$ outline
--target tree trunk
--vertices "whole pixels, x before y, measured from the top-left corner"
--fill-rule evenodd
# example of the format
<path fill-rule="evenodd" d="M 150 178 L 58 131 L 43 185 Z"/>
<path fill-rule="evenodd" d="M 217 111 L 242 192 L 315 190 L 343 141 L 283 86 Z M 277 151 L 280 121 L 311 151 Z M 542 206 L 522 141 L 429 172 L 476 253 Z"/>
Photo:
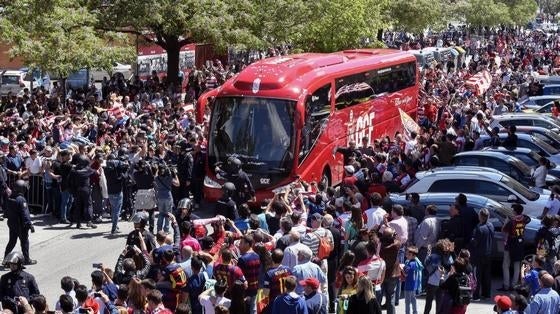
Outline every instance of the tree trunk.
<path fill-rule="evenodd" d="M 181 47 L 179 45 L 179 41 L 177 37 L 171 40 L 169 38 L 166 40 L 167 46 L 167 80 L 169 85 L 176 87 L 178 82 L 180 51 Z"/>
<path fill-rule="evenodd" d="M 378 29 L 377 36 L 377 40 L 381 42 L 383 41 L 383 29 Z"/>

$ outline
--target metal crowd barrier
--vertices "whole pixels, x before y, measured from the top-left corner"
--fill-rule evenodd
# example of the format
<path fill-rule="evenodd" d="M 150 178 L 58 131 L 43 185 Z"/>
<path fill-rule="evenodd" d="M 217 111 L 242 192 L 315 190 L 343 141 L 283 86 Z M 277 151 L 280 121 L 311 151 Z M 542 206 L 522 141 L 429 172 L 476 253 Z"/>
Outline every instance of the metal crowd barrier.
<path fill-rule="evenodd" d="M 42 213 L 46 213 L 46 205 L 45 188 L 42 175 L 30 175 L 28 178 L 28 191 L 26 197 L 29 207 L 34 207 L 40 209 Z"/>

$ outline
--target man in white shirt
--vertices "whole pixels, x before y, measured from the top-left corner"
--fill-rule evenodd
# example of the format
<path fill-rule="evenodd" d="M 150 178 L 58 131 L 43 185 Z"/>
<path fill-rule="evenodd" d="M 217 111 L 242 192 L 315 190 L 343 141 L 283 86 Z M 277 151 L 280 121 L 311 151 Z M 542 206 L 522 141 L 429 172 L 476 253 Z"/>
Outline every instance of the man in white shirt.
<path fill-rule="evenodd" d="M 231 304 L 231 300 L 224 297 L 224 294 L 227 289 L 227 282 L 223 281 L 218 281 L 213 288 L 208 289 L 199 295 L 199 301 L 204 309 L 204 313 L 209 314 L 215 314 L 215 307 L 219 305 L 223 305 L 228 308 L 229 308 Z"/>
<path fill-rule="evenodd" d="M 418 144 L 416 139 L 417 135 L 417 133 L 413 131 L 410 135 L 411 139 L 410 140 L 406 142 L 405 147 L 405 151 L 404 151 L 407 156 L 412 153 L 412 152 L 417 151 L 417 146 Z"/>
<path fill-rule="evenodd" d="M 36 150 L 32 149 L 31 151 L 30 149 L 30 155 L 25 161 L 25 166 L 29 175 L 39 175 L 41 174 L 42 166 L 42 162 L 40 158 L 39 158 Z"/>
<path fill-rule="evenodd" d="M 370 200 L 372 207 L 364 212 L 367 219 L 366 224 L 367 229 L 370 230 L 374 229 L 380 226 L 383 222 L 384 218 L 387 213 L 381 206 L 382 202 L 382 196 L 376 192 L 371 194 Z"/>
<path fill-rule="evenodd" d="M 398 236 L 401 244 L 407 243 L 408 239 L 408 224 L 407 220 L 403 217 L 404 211 L 403 207 L 400 205 L 394 205 L 391 212 L 392 220 L 387 224 L 394 229 Z"/>
<path fill-rule="evenodd" d="M 547 215 L 551 215 L 553 216 L 558 214 L 560 210 L 560 186 L 555 185 L 551 189 L 551 193 L 550 198 L 547 202 L 540 217 L 541 218 Z"/>
<path fill-rule="evenodd" d="M 295 230 L 291 230 L 289 234 L 290 236 L 290 245 L 286 248 L 284 252 L 284 256 L 281 264 L 292 269 L 298 264 L 298 255 L 299 251 L 306 249 L 310 249 L 306 246 L 300 242 L 300 233 Z"/>

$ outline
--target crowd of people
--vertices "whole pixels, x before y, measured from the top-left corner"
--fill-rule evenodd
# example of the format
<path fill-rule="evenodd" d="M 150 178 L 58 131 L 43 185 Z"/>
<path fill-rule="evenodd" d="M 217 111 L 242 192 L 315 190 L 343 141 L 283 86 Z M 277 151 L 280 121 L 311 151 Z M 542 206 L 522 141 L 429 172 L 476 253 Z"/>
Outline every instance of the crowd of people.
<path fill-rule="evenodd" d="M 231 158 L 218 172 L 226 181 L 213 218 L 203 219 L 196 215 L 202 204 L 206 142 L 205 126 L 196 124 L 190 104 L 202 91 L 214 88 L 230 73 L 218 61 L 187 78 L 187 96 L 170 91 L 166 83 L 155 74 L 145 80 L 117 78 L 104 82 L 101 89 L 76 90 L 66 96 L 58 85 L 50 92 L 40 89 L 4 99 L 0 132 L 0 201 L 10 229 L 10 238 L 3 263 L 11 270 L 0 278 L 0 299 L 5 312 L 46 313 L 54 300 L 56 310 L 65 313 L 325 313 L 395 313 L 395 307 L 402 303 L 407 313 L 466 313 L 469 303 L 491 299 L 491 254 L 497 240 L 488 210 L 474 211 L 464 194 L 458 194 L 449 210 L 450 220 L 444 224 L 437 218 L 438 207 L 420 205 L 419 194 L 411 194 L 407 206 L 391 203 L 387 193 L 404 191 L 418 171 L 450 164 L 454 153 L 482 148 L 481 135 L 490 135 L 492 145 L 515 145 L 515 128 L 503 143 L 495 130 L 487 129 L 494 114 L 516 111 L 516 101 L 539 91 L 533 73 L 555 74 L 560 48 L 556 35 L 512 29 L 485 29 L 477 37 L 458 31 L 450 35 L 416 39 L 401 36 L 399 45 L 405 49 L 438 43 L 448 47 L 461 43 L 468 52 L 464 63 L 435 62 L 421 68 L 421 92 L 418 113 L 419 131 L 377 139 L 363 138 L 361 145 L 353 142 L 334 151 L 344 156 L 345 180 L 337 187 L 299 181 L 253 209 L 248 204 L 256 195 L 239 159 Z M 68 277 L 61 278 L 61 298 L 47 301 L 24 266 L 36 263 L 30 256 L 27 232 L 35 232 L 27 204 L 55 216 L 62 225 L 93 229 L 101 219 L 111 219 L 113 235 L 120 232 L 121 217 L 135 225 L 114 268 L 97 264 L 89 285 Z M 560 308 L 560 262 L 558 256 L 560 189 L 555 189 L 539 230 L 537 251 L 530 261 L 525 259 L 524 231 L 531 217 L 524 215 L 522 204 L 512 204 L 513 216 L 504 224 L 503 295 L 494 296 L 497 313 L 558 313 Z M 463 83 L 484 69 L 492 74 L 492 83 L 484 93 L 478 94 Z M 425 309 L 418 309 L 416 298 L 425 293 Z M 23 252 L 12 252 L 19 237 Z"/>

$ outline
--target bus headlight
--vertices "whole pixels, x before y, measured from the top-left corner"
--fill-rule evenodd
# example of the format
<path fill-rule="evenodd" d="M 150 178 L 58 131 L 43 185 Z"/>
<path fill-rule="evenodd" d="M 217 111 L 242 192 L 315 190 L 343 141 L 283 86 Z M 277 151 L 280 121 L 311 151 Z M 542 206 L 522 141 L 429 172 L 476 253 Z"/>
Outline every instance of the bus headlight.
<path fill-rule="evenodd" d="M 204 181 L 204 186 L 211 188 L 220 189 L 222 188 L 221 184 L 220 184 L 209 177 L 207 176 L 205 176 Z"/>

